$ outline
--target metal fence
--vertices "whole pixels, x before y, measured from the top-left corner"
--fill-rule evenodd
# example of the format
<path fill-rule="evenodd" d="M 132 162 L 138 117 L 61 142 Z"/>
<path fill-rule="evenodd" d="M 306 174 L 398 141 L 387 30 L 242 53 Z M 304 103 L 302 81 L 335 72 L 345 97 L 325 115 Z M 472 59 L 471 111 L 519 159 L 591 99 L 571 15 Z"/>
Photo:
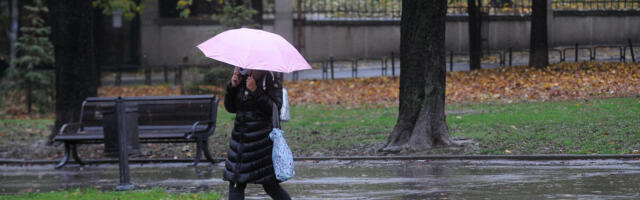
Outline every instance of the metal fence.
<path fill-rule="evenodd" d="M 391 20 L 400 18 L 401 12 L 401 0 L 299 0 L 301 4 L 300 6 L 305 19 L 318 19 L 331 20 L 354 19 L 362 20 L 373 19 L 379 20 L 383 19 L 387 19 Z"/>
<path fill-rule="evenodd" d="M 343 20 L 347 19 L 368 20 L 374 19 L 377 20 L 396 20 L 400 19 L 402 8 L 401 9 L 402 0 L 300 0 L 303 18 L 313 20 Z M 481 10 L 489 15 L 526 15 L 531 13 L 531 0 L 481 0 Z M 448 0 L 447 15 L 467 15 L 467 0 Z"/>
<path fill-rule="evenodd" d="M 185 85 L 206 79 L 203 72 L 216 65 L 196 65 L 182 64 L 184 65 L 137 66 L 102 67 L 102 86 L 111 85 L 119 86 L 124 85 Z M 310 62 L 316 70 L 304 71 L 300 73 L 295 72 L 284 77 L 288 80 L 311 79 L 336 79 L 381 76 L 397 76 L 401 66 L 398 52 L 390 52 L 387 56 L 362 58 L 364 57 L 345 58 L 339 59 L 330 57 L 325 60 L 319 60 Z M 609 62 L 640 62 L 640 43 L 633 43 L 629 40 L 627 44 L 605 45 L 576 45 L 555 47 L 549 49 L 549 63 L 590 61 Z M 500 50 L 483 51 L 482 66 L 487 68 L 528 65 L 528 49 L 515 49 L 509 48 Z M 448 71 L 468 70 L 468 52 L 462 52 L 446 51 L 446 67 Z"/>
<path fill-rule="evenodd" d="M 364 76 L 368 77 L 375 76 L 395 76 L 400 67 L 399 56 L 397 52 L 391 52 L 389 56 L 385 56 L 377 58 L 368 58 L 334 59 L 332 56 L 325 61 L 319 61 L 322 67 L 320 71 L 316 71 L 304 72 L 303 78 L 310 79 L 325 79 L 356 78 Z M 549 49 L 549 63 L 572 62 L 594 61 L 605 62 L 636 62 L 640 61 L 640 44 L 628 42 L 628 44 L 610 45 L 578 45 L 555 47 Z M 529 53 L 527 49 L 515 49 L 510 48 L 502 50 L 483 51 L 483 55 L 482 62 L 483 68 L 488 68 L 512 66 L 522 66 L 528 64 Z M 468 70 L 468 52 L 460 52 L 448 51 L 446 54 L 447 60 L 446 67 L 448 71 L 461 70 Z M 299 80 L 301 75 L 295 72 L 290 76 L 290 80 Z M 342 69 L 349 69 L 350 72 L 345 73 Z M 339 76 L 335 71 L 343 71 Z M 313 75 L 308 73 L 317 73 L 322 75 Z"/>
<path fill-rule="evenodd" d="M 303 17 L 308 20 L 373 20 L 397 20 L 400 18 L 402 9 L 402 0 L 293 0 L 301 3 L 300 7 Z M 640 0 L 552 0 L 552 10 L 598 11 L 621 11 L 636 10 L 640 11 Z M 488 15 L 501 16 L 513 16 L 530 15 L 532 11 L 531 6 L 533 0 L 481 0 L 480 10 Z M 447 15 L 467 15 L 467 0 L 448 0 Z"/>
<path fill-rule="evenodd" d="M 294 7 L 294 15 L 297 17 L 298 7 L 300 7 L 302 18 L 309 20 L 399 20 L 401 15 L 402 7 L 402 0 L 292 0 Z M 556 10 L 587 11 L 630 11 L 628 10 L 640 11 L 640 0 L 552 0 L 552 9 Z M 532 0 L 481 0 L 480 10 L 488 15 L 506 16 L 510 16 L 514 15 L 518 16 L 531 14 L 531 6 Z M 212 14 L 213 16 L 222 14 L 223 3 L 221 1 L 201 0 L 194 0 L 191 7 L 192 13 L 190 18 L 202 18 L 211 19 Z M 462 16 L 467 15 L 467 0 L 448 0 L 447 15 L 453 16 L 460 15 Z M 174 18 L 178 17 L 178 13 L 175 8 L 176 0 L 159 0 L 160 8 L 160 15 L 163 17 Z M 263 0 L 263 19 L 273 19 L 275 11 L 275 0 Z"/>
<path fill-rule="evenodd" d="M 615 10 L 619 11 L 634 10 L 640 10 L 640 0 L 553 0 L 552 5 L 553 10 L 570 10 L 583 11 L 606 10 Z"/>
<path fill-rule="evenodd" d="M 491 15 L 529 15 L 531 12 L 531 0 L 480 0 L 481 4 L 480 8 L 482 12 Z M 447 15 L 467 15 L 467 6 L 468 8 L 467 0 L 449 0 L 448 2 Z"/>

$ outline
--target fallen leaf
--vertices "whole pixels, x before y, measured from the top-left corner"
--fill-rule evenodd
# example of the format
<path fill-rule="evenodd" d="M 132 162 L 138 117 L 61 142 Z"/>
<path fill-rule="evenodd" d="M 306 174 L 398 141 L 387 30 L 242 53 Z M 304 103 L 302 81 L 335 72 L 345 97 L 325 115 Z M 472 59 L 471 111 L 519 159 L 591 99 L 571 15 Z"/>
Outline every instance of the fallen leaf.
<path fill-rule="evenodd" d="M 447 72 L 446 82 L 445 99 L 447 104 L 474 102 L 479 103 L 492 101 L 497 102 L 511 103 L 555 100 L 560 101 L 599 98 L 637 96 L 640 92 L 640 63 L 586 62 L 577 63 L 558 63 L 552 64 L 544 69 L 537 69 L 525 66 L 506 67 L 468 71 Z M 352 79 L 285 81 L 284 85 L 288 90 L 290 105 L 306 104 L 343 105 L 349 106 L 369 104 L 375 104 L 387 106 L 399 104 L 399 78 L 381 77 Z M 168 96 L 181 95 L 182 90 L 179 86 L 163 85 L 145 86 L 103 86 L 98 89 L 98 95 L 102 97 L 125 96 Z M 30 119 L 25 104 L 21 102 L 6 102 L 7 107 L 2 109 L 0 113 L 18 119 Z M 217 95 L 221 95 L 225 92 L 224 88 L 214 86 L 200 85 L 201 89 L 208 90 Z M 55 113 L 45 116 L 50 119 L 54 119 Z M 23 95 L 20 93 L 10 93 L 9 95 Z M 575 107 L 583 107 L 578 102 Z"/>

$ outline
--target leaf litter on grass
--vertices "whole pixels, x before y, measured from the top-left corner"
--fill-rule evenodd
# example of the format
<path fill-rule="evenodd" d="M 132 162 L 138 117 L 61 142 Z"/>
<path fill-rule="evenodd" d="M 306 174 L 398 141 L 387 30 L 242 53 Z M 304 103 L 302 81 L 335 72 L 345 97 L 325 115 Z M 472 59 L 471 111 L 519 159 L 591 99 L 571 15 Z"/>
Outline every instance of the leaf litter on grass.
<path fill-rule="evenodd" d="M 614 97 L 635 97 L 640 95 L 640 64 L 584 62 L 582 63 L 565 63 L 555 64 L 543 69 L 535 69 L 527 67 L 511 67 L 447 73 L 447 86 L 446 97 L 447 103 L 455 108 L 476 110 L 472 103 L 492 102 L 505 103 L 584 99 Z M 374 78 L 343 79 L 339 80 L 310 80 L 285 82 L 285 86 L 289 91 L 290 100 L 292 105 L 309 106 L 322 104 L 321 109 L 330 109 L 334 107 L 349 110 L 358 110 L 365 107 L 366 112 L 360 114 L 370 115 L 369 107 L 376 108 L 394 106 L 398 105 L 399 81 L 397 77 L 378 77 Z M 143 86 L 99 87 L 99 96 L 155 96 L 180 95 L 182 91 L 179 86 L 157 85 Z M 503 132 L 521 131 L 528 128 L 515 124 L 506 124 L 498 129 Z M 565 109 L 575 109 L 584 110 L 591 103 L 587 101 L 581 101 L 561 107 Z M 502 112 L 506 107 L 493 107 L 481 106 L 484 112 Z M 213 86 L 199 86 L 220 95 L 225 89 Z M 322 123 L 315 124 L 318 120 L 309 122 L 312 126 L 323 127 L 332 127 Z M 457 114 L 454 119 L 467 121 L 467 115 Z M 515 154 L 523 150 L 509 147 L 499 151 L 508 150 Z M 228 128 L 232 123 L 227 120 L 220 124 Z M 27 115 L 17 115 L 16 118 L 33 118 Z M 171 155 L 186 154 L 183 152 L 172 152 Z M 331 129 L 344 129 L 342 125 Z M 232 119 L 232 116 L 225 115 L 226 118 Z M 534 110 L 533 114 L 537 114 L 538 110 Z M 630 152 L 638 148 L 634 146 Z M 640 105 L 640 100 L 634 101 Z M 323 134 L 309 134 L 319 136 Z M 602 131 L 598 135 L 604 135 Z M 49 119 L 53 118 L 51 113 Z M 343 126 L 352 127 L 347 124 Z M 611 131 L 607 130 L 611 136 Z"/>
<path fill-rule="evenodd" d="M 518 102 L 566 100 L 633 96 L 640 95 L 640 64 L 626 63 L 613 63 L 583 62 L 581 63 L 563 63 L 555 64 L 543 69 L 536 69 L 524 66 L 518 67 L 507 67 L 470 71 L 448 72 L 447 77 L 446 100 L 447 104 L 493 102 L 513 103 Z M 378 77 L 374 78 L 365 78 L 334 80 L 308 80 L 288 83 L 284 85 L 289 89 L 290 101 L 294 104 L 304 104 L 308 103 L 330 105 L 347 104 L 351 105 L 366 104 L 397 104 L 399 93 L 399 78 Z"/>
<path fill-rule="evenodd" d="M 553 64 L 543 69 L 537 69 L 524 66 L 452 72 L 447 73 L 446 104 L 494 102 L 509 103 L 521 102 L 569 100 L 612 97 L 624 97 L 640 95 L 640 64 L 620 63 L 580 62 L 582 63 L 563 63 Z M 399 94 L 399 77 L 375 77 L 371 78 L 341 79 L 337 80 L 316 80 L 288 81 L 284 83 L 288 91 L 291 104 L 353 105 L 358 106 L 363 104 L 376 105 L 397 105 Z M 105 87 L 99 89 L 99 96 L 141 96 L 180 95 L 180 87 L 162 86 Z M 219 95 L 224 89 L 213 86 L 199 86 Z"/>
<path fill-rule="evenodd" d="M 619 63 L 581 62 L 579 63 L 561 63 L 553 64 L 543 69 L 536 69 L 524 66 L 451 72 L 447 72 L 446 95 L 446 104 L 494 102 L 508 103 L 521 102 L 568 100 L 613 97 L 640 96 L 640 63 Z M 399 92 L 399 77 L 375 77 L 373 78 L 363 78 L 332 80 L 318 80 L 286 81 L 285 86 L 288 90 L 291 104 L 311 104 L 359 106 L 364 104 L 389 106 L 398 104 Z M 181 95 L 184 91 L 179 86 L 163 85 L 156 85 L 150 86 L 140 85 L 138 86 L 106 86 L 98 89 L 99 96 L 166 96 Z M 12 118 L 31 118 L 24 113 L 24 103 L 18 103 L 6 108 L 1 108 L 0 113 L 5 112 Z M 200 84 L 199 89 L 220 95 L 224 93 L 224 88 Z M 47 119 L 54 115 L 46 115 Z"/>

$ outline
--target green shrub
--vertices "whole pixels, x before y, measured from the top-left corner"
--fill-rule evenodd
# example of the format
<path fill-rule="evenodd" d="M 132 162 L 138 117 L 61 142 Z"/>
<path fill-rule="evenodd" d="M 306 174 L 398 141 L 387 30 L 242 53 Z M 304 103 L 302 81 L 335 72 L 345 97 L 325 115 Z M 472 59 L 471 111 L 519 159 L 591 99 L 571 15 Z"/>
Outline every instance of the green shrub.
<path fill-rule="evenodd" d="M 2 101 L 0 105 L 5 108 L 10 104 L 15 105 L 12 107 L 22 104 L 26 107 L 27 101 L 27 93 L 31 88 L 31 101 L 33 105 L 33 110 L 37 113 L 46 113 L 54 111 L 54 99 L 53 92 L 55 89 L 53 83 L 53 72 L 43 72 L 18 68 L 16 69 L 8 69 L 5 71 L 5 75 L 0 82 L 0 93 L 7 94 L 1 97 Z"/>
<path fill-rule="evenodd" d="M 230 80 L 233 73 L 233 67 L 225 66 L 215 66 L 205 72 L 203 80 L 203 84 L 208 85 L 213 85 L 224 88 L 228 81 Z"/>
<path fill-rule="evenodd" d="M 53 111 L 54 105 L 53 92 L 55 88 L 53 83 L 54 77 L 52 72 L 35 71 L 36 66 L 40 67 L 53 65 L 54 61 L 53 46 L 49 40 L 49 36 L 51 32 L 45 18 L 48 14 L 48 10 L 43 0 L 35 0 L 32 5 L 24 5 L 26 22 L 20 29 L 21 36 L 18 39 L 16 49 L 19 56 L 14 60 L 15 66 L 13 69 L 6 69 L 0 83 L 0 94 L 7 94 L 0 97 L 0 104 L 5 104 L 2 108 L 6 108 L 6 103 L 15 108 L 21 103 L 26 101 L 29 95 L 35 111 L 39 113 L 44 113 Z M 13 109 L 19 111 L 21 109 Z"/>

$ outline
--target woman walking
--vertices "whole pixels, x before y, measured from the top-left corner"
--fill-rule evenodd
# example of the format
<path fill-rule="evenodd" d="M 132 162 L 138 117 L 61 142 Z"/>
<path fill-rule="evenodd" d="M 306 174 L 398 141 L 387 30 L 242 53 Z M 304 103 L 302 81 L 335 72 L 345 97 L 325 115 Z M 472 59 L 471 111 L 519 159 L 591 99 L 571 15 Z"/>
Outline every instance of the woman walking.
<path fill-rule="evenodd" d="M 291 199 L 289 195 L 280 185 L 276 178 L 272 162 L 272 153 L 273 143 L 269 137 L 273 127 L 273 103 L 280 109 L 282 105 L 282 86 L 277 77 L 266 71 L 242 69 L 236 67 L 230 82 L 227 86 L 227 91 L 224 101 L 224 106 L 229 113 L 237 113 L 227 153 L 228 157 L 225 163 L 224 175 L 223 179 L 229 182 L 229 200 L 244 200 L 244 191 L 248 183 L 260 184 L 271 198 L 278 200 L 284 200 Z"/>
<path fill-rule="evenodd" d="M 278 179 L 285 180 L 293 176 L 293 165 L 291 153 L 279 132 L 274 130 L 274 135 L 276 143 L 276 159 L 276 163 L 278 167 L 278 178 L 277 180 L 272 158 L 273 143 L 269 136 L 274 127 L 279 128 L 277 111 L 281 109 L 283 90 L 281 81 L 270 72 L 290 73 L 295 71 L 312 69 L 309 64 L 293 45 L 279 35 L 261 30 L 242 28 L 225 31 L 198 45 L 203 54 L 208 57 L 237 67 L 227 87 L 227 92 L 224 102 L 225 108 L 232 113 L 236 113 L 236 117 L 227 154 L 223 179 L 229 182 L 229 199 L 244 199 L 244 191 L 247 183 L 261 184 L 268 195 L 275 199 L 290 199 L 289 195 L 280 185 Z M 279 173 L 283 170 L 290 170 L 290 173 Z"/>

